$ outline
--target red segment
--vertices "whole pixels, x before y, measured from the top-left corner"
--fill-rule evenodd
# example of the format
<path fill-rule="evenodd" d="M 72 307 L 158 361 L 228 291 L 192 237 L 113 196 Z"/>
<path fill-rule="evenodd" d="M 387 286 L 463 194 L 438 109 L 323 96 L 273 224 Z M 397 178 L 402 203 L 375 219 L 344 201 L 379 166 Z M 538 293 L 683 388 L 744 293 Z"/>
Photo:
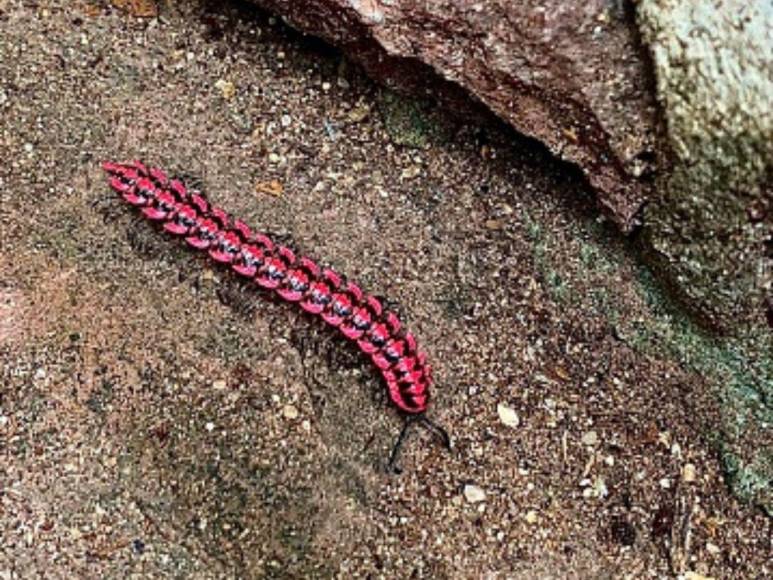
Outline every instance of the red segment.
<path fill-rule="evenodd" d="M 190 197 L 190 203 L 201 213 L 206 215 L 209 211 L 210 206 L 207 201 L 201 196 L 197 194 L 192 194 Z"/>
<path fill-rule="evenodd" d="M 145 164 L 138 160 L 134 160 L 130 165 L 140 173 L 140 175 L 148 177 L 149 173 L 148 169 Z"/>
<path fill-rule="evenodd" d="M 320 278 L 320 269 L 318 265 L 312 260 L 306 257 L 302 257 L 300 260 L 300 266 L 308 272 L 311 277 L 316 278 Z"/>
<path fill-rule="evenodd" d="M 119 177 L 114 176 L 109 179 L 109 185 L 117 192 L 123 194 L 127 193 L 132 192 L 135 186 L 131 183 L 125 181 Z"/>
<path fill-rule="evenodd" d="M 182 225 L 175 221 L 171 221 L 164 224 L 164 229 L 169 232 L 176 235 L 182 235 L 188 233 L 189 228 Z"/>
<path fill-rule="evenodd" d="M 301 300 L 306 292 L 309 288 L 309 277 L 305 272 L 300 269 L 295 269 L 289 271 L 282 286 L 277 289 L 277 293 L 284 299 L 293 302 Z"/>
<path fill-rule="evenodd" d="M 387 311 L 386 316 L 386 323 L 390 330 L 391 334 L 397 334 L 400 330 L 401 324 L 396 314 Z"/>
<path fill-rule="evenodd" d="M 178 200 L 185 203 L 188 199 L 188 193 L 186 188 L 183 183 L 175 179 L 170 182 L 169 187 L 173 194 L 177 196 Z"/>
<path fill-rule="evenodd" d="M 341 323 L 339 327 L 342 333 L 348 338 L 353 340 L 357 340 L 361 338 L 365 331 L 369 329 L 372 323 L 372 316 L 369 310 L 364 307 L 356 307 L 351 317 Z"/>
<path fill-rule="evenodd" d="M 322 274 L 323 278 L 329 282 L 332 288 L 337 289 L 341 286 L 342 280 L 339 274 L 334 271 L 330 269 L 325 269 Z"/>
<path fill-rule="evenodd" d="M 363 298 L 363 293 L 359 286 L 352 282 L 347 283 L 347 289 L 354 298 L 357 303 L 362 302 Z"/>
<path fill-rule="evenodd" d="M 357 343 L 361 350 L 367 354 L 372 354 L 379 350 L 386 342 L 389 337 L 389 333 L 385 324 L 381 323 L 377 323 L 368 330 L 364 337 L 360 339 Z"/>
<path fill-rule="evenodd" d="M 150 219 L 155 221 L 165 219 L 174 211 L 176 204 L 176 199 L 169 193 L 161 190 L 155 197 L 154 204 L 143 209 L 143 214 Z"/>
<path fill-rule="evenodd" d="M 255 276 L 258 269 L 262 264 L 265 256 L 261 249 L 253 245 L 242 246 L 240 255 L 234 263 L 232 267 L 236 272 L 244 276 L 251 277 Z"/>
<path fill-rule="evenodd" d="M 245 243 L 251 239 L 252 235 L 251 229 L 242 221 L 238 219 L 234 221 L 233 227 L 239 234 L 242 238 Z"/>
<path fill-rule="evenodd" d="M 371 309 L 374 313 L 376 318 L 380 318 L 382 316 L 383 308 L 381 303 L 378 299 L 373 296 L 368 296 L 366 299 L 367 304 L 369 305 Z"/>
<path fill-rule="evenodd" d="M 338 292 L 333 294 L 330 302 L 322 314 L 323 320 L 333 326 L 339 326 L 345 318 L 352 314 L 353 310 L 353 303 L 349 295 L 345 293 Z"/>
<path fill-rule="evenodd" d="M 241 244 L 241 239 L 234 231 L 228 231 L 221 235 L 215 247 L 211 248 L 209 253 L 212 258 L 218 262 L 228 264 L 234 261 L 240 250 Z"/>
<path fill-rule="evenodd" d="M 229 229 L 229 220 L 228 216 L 226 212 L 220 208 L 216 207 L 212 207 L 209 212 L 211 217 L 218 225 L 219 229 Z"/>
<path fill-rule="evenodd" d="M 200 249 L 208 249 L 216 239 L 218 232 L 218 228 L 214 221 L 208 218 L 200 221 L 193 235 L 186 237 L 186 242 L 193 247 Z"/>
<path fill-rule="evenodd" d="M 164 226 L 165 229 L 171 233 L 178 235 L 187 234 L 191 233 L 193 227 L 197 225 L 198 221 L 198 215 L 194 209 L 190 206 L 184 205 L 179 207 L 171 221 L 167 222 Z"/>
<path fill-rule="evenodd" d="M 166 174 L 161 170 L 157 168 L 150 168 L 149 173 L 150 177 L 154 179 L 159 187 L 165 188 L 168 184 L 168 178 Z"/>
<path fill-rule="evenodd" d="M 301 307 L 306 311 L 313 314 L 318 314 L 322 312 L 331 299 L 331 291 L 327 283 L 322 281 L 316 281 L 311 284 L 309 289 L 304 297 L 299 303 Z"/>
<path fill-rule="evenodd" d="M 266 260 L 264 265 L 260 269 L 255 279 L 258 284 L 263 287 L 269 289 L 274 289 L 279 286 L 286 274 L 287 267 L 283 261 L 276 257 L 271 257 Z"/>
<path fill-rule="evenodd" d="M 274 249 L 274 245 L 271 239 L 266 236 L 267 235 L 261 234 L 255 234 L 255 243 L 261 245 L 267 253 L 271 253 Z"/>

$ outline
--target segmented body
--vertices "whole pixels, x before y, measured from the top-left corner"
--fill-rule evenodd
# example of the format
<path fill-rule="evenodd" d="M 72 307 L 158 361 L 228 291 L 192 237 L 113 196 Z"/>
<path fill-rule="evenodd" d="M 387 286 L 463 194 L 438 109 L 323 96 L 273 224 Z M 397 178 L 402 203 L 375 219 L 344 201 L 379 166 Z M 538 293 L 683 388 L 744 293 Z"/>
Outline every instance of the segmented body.
<path fill-rule="evenodd" d="M 231 218 L 225 211 L 212 205 L 198 192 L 189 189 L 179 179 L 171 179 L 160 169 L 147 167 L 140 162 L 122 163 L 104 162 L 103 167 L 109 177 L 110 186 L 130 204 L 138 208 L 147 219 L 160 223 L 164 230 L 185 240 L 188 245 L 209 255 L 213 260 L 228 267 L 241 276 L 252 280 L 259 286 L 275 293 L 286 301 L 298 304 L 302 309 L 338 329 L 344 337 L 355 342 L 361 351 L 367 355 L 383 376 L 390 400 L 403 412 L 413 415 L 422 414 L 427 408 L 432 375 L 424 353 L 419 350 L 412 334 L 403 328 L 396 314 L 385 308 L 381 301 L 331 269 L 321 267 L 308 257 L 299 257 L 289 248 L 273 242 L 267 235 L 254 231 L 240 220 Z"/>

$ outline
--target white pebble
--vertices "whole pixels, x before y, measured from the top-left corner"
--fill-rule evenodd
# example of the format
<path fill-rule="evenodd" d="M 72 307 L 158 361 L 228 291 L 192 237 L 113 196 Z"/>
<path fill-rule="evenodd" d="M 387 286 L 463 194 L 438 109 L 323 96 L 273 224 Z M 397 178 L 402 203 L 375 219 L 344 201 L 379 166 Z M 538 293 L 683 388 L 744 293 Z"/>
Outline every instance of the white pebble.
<path fill-rule="evenodd" d="M 589 431 L 583 435 L 582 439 L 582 443 L 587 446 L 595 446 L 598 441 L 598 434 L 594 431 Z"/>
<path fill-rule="evenodd" d="M 285 418 L 289 420 L 293 420 L 297 418 L 299 414 L 298 410 L 295 406 L 290 404 L 291 405 L 285 405 L 283 409 L 283 414 Z"/>
<path fill-rule="evenodd" d="M 478 486 L 470 484 L 465 485 L 463 492 L 466 500 L 470 503 L 478 503 L 482 502 L 486 500 L 486 494 L 484 490 Z"/>
<path fill-rule="evenodd" d="M 209 432 L 211 432 L 213 431 L 215 426 L 214 423 L 211 422 L 207 422 L 205 425 L 205 429 Z"/>
<path fill-rule="evenodd" d="M 497 404 L 497 411 L 501 422 L 505 425 L 512 428 L 517 428 L 519 425 L 519 418 L 515 410 L 507 406 L 502 404 Z"/>

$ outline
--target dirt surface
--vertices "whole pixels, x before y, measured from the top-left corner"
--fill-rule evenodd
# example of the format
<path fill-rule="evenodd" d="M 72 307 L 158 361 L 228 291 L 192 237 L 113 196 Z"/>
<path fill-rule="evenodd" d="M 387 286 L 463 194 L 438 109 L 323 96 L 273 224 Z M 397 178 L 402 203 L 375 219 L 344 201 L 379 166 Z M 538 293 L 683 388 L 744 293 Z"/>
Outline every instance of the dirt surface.
<path fill-rule="evenodd" d="M 370 83 L 333 50 L 297 36 L 259 12 L 229 3 L 215 10 L 194 2 L 162 4 L 158 19 L 139 20 L 96 3 L 0 1 L 0 362 L 0 577 L 421 577 L 444 578 L 663 577 L 770 578 L 770 519 L 732 497 L 724 484 L 717 442 L 724 430 L 722 360 L 741 360 L 698 334 L 664 299 L 630 249 L 599 219 L 581 178 L 495 124 L 474 126 L 444 120 L 428 103 L 405 102 Z M 213 200 L 260 228 L 274 232 L 394 300 L 434 361 L 437 385 L 430 415 L 451 430 L 454 450 L 446 453 L 426 432 L 414 431 L 403 453 L 400 474 L 385 473 L 384 464 L 402 422 L 382 398 L 376 374 L 340 340 L 294 310 L 232 280 L 138 220 L 105 187 L 98 161 L 138 157 L 201 178 Z"/>

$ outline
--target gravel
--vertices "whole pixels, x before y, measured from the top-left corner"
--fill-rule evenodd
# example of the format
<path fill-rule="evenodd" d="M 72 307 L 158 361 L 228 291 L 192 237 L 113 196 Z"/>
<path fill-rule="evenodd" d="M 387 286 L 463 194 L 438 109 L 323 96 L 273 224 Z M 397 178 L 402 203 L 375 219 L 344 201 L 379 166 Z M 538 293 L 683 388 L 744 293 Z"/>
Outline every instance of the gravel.
<path fill-rule="evenodd" d="M 406 128 L 387 119 L 401 99 L 367 81 L 355 66 L 342 69 L 336 53 L 239 4 L 162 3 L 158 19 L 140 20 L 96 3 L 0 2 L 0 152 L 0 386 L 0 577 L 514 577 L 671 577 L 689 572 L 717 578 L 769 577 L 769 519 L 729 495 L 710 437 L 717 410 L 705 377 L 681 368 L 679 361 L 649 349 L 650 329 L 667 324 L 651 306 L 652 293 L 625 243 L 598 221 L 592 198 L 577 174 L 493 122 L 459 123 L 427 102 L 408 104 L 417 122 Z M 98 161 L 139 157 L 202 181 L 210 197 L 256 227 L 273 232 L 393 300 L 432 360 L 436 382 L 429 416 L 448 429 L 454 442 L 449 453 L 424 429 L 411 429 L 393 474 L 385 464 L 403 422 L 386 403 L 377 375 L 345 343 L 299 313 L 212 269 L 134 217 L 107 192 Z M 518 429 L 502 425 L 499 403 L 516 413 Z M 280 194 L 257 193 L 256 183 L 280 183 Z M 214 86 L 222 78 L 236 88 L 229 100 Z M 681 468 L 689 462 L 700 476 L 687 485 Z"/>

